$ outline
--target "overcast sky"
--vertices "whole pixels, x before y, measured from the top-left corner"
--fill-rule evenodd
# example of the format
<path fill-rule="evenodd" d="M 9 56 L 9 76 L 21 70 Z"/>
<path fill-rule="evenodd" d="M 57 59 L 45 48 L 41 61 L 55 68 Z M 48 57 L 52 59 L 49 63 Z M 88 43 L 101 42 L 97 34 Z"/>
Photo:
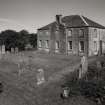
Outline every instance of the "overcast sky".
<path fill-rule="evenodd" d="M 26 28 L 28 31 L 32 32 L 36 32 L 36 29 L 48 24 L 49 23 L 55 20 L 55 15 L 58 14 L 62 14 L 64 16 L 76 14 L 81 14 L 101 24 L 105 26 L 105 0 L 0 0 L 0 20 L 2 21 L 6 21 L 12 23 L 17 24 L 21 26 Z"/>

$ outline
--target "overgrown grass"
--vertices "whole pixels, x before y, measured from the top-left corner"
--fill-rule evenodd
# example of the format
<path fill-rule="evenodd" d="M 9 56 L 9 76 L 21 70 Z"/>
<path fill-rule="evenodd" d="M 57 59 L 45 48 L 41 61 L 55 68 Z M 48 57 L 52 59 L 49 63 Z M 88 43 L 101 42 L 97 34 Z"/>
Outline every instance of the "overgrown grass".
<path fill-rule="evenodd" d="M 78 79 L 78 73 L 76 69 L 74 72 L 73 72 L 65 76 L 65 84 L 64 82 L 63 87 L 69 87 L 71 91 L 70 90 L 71 97 L 72 95 L 74 96 L 81 95 L 95 102 L 98 102 L 98 104 L 100 100 L 101 105 L 105 105 L 105 58 L 101 58 L 103 57 L 99 58 L 94 62 L 91 62 L 88 66 L 88 70 L 86 74 L 86 79 L 82 78 L 83 79 Z M 96 64 L 97 61 L 102 62 L 102 66 L 100 70 L 97 66 L 97 62 Z"/>

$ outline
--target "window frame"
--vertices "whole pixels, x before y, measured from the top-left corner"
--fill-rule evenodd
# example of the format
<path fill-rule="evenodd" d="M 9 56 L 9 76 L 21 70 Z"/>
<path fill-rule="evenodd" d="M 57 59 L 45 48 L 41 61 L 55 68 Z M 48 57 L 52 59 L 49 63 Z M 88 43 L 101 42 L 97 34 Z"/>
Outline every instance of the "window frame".
<path fill-rule="evenodd" d="M 49 48 L 49 40 L 45 40 L 45 48 Z"/>
<path fill-rule="evenodd" d="M 84 33 L 84 29 L 79 29 L 79 37 L 84 37 L 85 31 Z"/>
<path fill-rule="evenodd" d="M 94 51 L 97 52 L 97 41 L 94 41 Z"/>
<path fill-rule="evenodd" d="M 72 35 L 72 31 L 73 30 L 69 29 L 67 31 L 67 36 L 71 37 Z"/>
<path fill-rule="evenodd" d="M 40 39 L 38 44 L 39 48 L 42 48 L 42 39 L 41 41 Z"/>
<path fill-rule="evenodd" d="M 80 52 L 84 52 L 85 50 L 85 42 L 83 41 L 79 41 L 79 50 Z M 83 45 L 80 43 L 83 42 Z"/>
<path fill-rule="evenodd" d="M 56 41 L 55 44 L 55 48 L 57 51 L 60 47 L 60 45 L 59 41 Z M 57 47 L 56 48 L 56 46 L 57 46 Z"/>
<path fill-rule="evenodd" d="M 72 50 L 73 49 L 73 45 L 72 41 L 68 41 L 68 50 Z"/>
<path fill-rule="evenodd" d="M 97 38 L 97 29 L 95 27 L 94 32 L 94 38 Z"/>

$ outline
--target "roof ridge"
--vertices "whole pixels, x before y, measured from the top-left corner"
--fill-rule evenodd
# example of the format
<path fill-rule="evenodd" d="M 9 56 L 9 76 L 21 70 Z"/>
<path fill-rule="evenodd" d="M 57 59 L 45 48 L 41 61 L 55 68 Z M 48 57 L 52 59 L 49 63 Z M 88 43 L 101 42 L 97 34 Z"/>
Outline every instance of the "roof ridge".
<path fill-rule="evenodd" d="M 89 26 L 89 25 L 86 21 L 82 15 L 79 15 L 80 17 L 87 26 Z"/>

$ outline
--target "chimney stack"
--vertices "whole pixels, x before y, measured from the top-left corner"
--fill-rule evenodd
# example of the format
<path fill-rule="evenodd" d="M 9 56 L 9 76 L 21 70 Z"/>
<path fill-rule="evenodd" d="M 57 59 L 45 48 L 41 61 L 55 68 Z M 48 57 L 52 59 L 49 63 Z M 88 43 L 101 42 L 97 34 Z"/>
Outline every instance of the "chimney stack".
<path fill-rule="evenodd" d="M 62 22 L 62 15 L 56 15 L 56 22 L 57 24 L 61 24 Z"/>

